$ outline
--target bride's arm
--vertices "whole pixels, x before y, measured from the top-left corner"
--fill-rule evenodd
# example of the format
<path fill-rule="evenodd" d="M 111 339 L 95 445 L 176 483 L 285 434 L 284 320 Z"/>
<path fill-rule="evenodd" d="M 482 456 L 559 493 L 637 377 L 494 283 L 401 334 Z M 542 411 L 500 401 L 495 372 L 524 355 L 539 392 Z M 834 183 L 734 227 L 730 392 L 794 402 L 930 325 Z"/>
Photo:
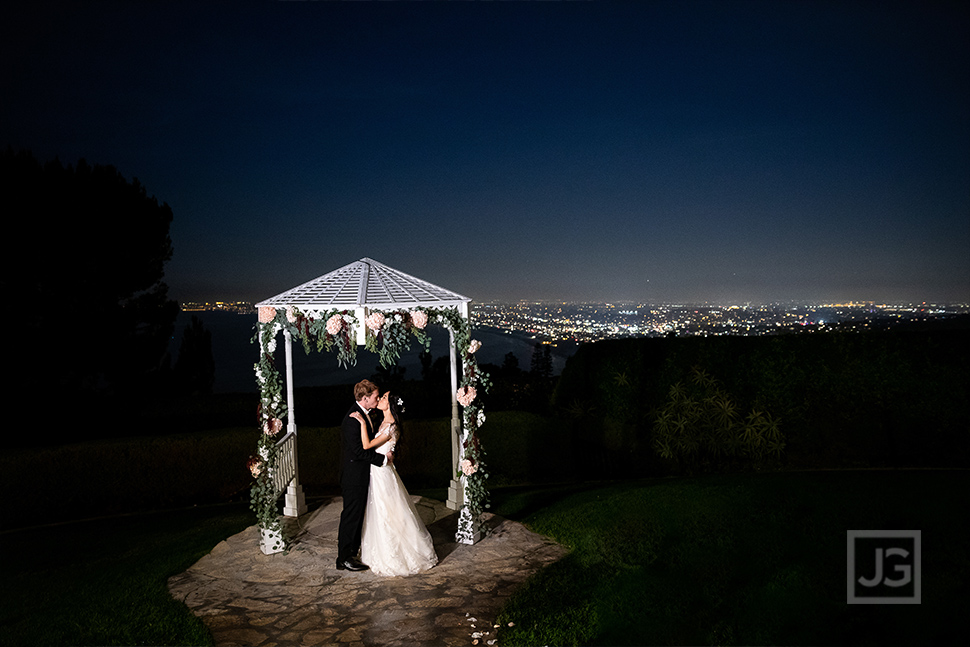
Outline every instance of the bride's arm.
<path fill-rule="evenodd" d="M 385 433 L 380 433 L 372 440 L 368 438 L 367 427 L 365 422 L 361 414 L 355 412 L 350 416 L 358 420 L 361 426 L 361 441 L 364 449 L 370 449 L 378 447 L 384 444 L 390 439 L 390 435 Z"/>

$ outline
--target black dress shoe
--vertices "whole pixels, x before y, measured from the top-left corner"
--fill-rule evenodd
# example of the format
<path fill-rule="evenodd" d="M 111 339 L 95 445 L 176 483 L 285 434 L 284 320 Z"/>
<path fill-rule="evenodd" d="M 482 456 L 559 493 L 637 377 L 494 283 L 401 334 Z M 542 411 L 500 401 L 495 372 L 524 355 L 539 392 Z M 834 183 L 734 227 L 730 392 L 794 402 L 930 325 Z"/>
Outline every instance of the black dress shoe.
<path fill-rule="evenodd" d="M 357 558 L 352 557 L 344 560 L 338 560 L 335 567 L 339 570 L 361 571 L 370 569 L 368 565 L 361 563 Z"/>

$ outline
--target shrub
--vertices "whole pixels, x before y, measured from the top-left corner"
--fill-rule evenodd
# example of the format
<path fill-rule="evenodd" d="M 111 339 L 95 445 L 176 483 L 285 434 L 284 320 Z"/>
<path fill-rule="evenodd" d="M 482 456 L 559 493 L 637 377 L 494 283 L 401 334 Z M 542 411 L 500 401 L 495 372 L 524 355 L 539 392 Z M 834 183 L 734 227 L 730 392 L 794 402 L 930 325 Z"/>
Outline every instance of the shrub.
<path fill-rule="evenodd" d="M 670 389 L 668 400 L 656 416 L 654 446 L 662 458 L 676 462 L 684 472 L 709 471 L 717 467 L 736 467 L 755 468 L 762 467 L 768 458 L 778 459 L 784 450 L 785 442 L 777 420 L 766 413 L 753 409 L 745 416 L 718 382 L 704 371 L 695 368 L 689 381 L 675 383 Z"/>
<path fill-rule="evenodd" d="M 794 468 L 935 466 L 957 467 L 970 465 L 970 376 L 965 367 L 970 361 L 970 330 L 797 334 L 769 337 L 656 338 L 617 340 L 583 345 L 567 363 L 553 397 L 553 411 L 581 444 L 582 464 L 604 476 L 620 471 L 626 474 L 661 474 L 670 467 L 669 461 L 660 461 L 657 437 L 667 434 L 660 412 L 672 408 L 671 387 L 690 388 L 694 367 L 712 378 L 738 412 L 770 412 L 772 419 L 781 421 L 785 443 L 783 465 Z M 768 432 L 771 422 L 753 427 Z"/>

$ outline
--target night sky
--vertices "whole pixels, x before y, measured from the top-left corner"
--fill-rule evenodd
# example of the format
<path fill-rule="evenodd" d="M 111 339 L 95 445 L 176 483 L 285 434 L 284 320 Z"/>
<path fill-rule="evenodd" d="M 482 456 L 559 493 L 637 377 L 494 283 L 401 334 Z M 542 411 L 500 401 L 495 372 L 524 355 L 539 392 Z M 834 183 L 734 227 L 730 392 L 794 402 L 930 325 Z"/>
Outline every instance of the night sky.
<path fill-rule="evenodd" d="M 528 299 L 655 302 L 888 301 L 970 302 L 970 13 L 963 2 L 457 2 L 49 3 L 9 2 L 2 14 L 0 146 L 30 149 L 38 159 L 113 165 L 172 207 L 174 256 L 165 271 L 172 297 L 181 300 L 261 300 L 366 256 L 480 301 Z"/>

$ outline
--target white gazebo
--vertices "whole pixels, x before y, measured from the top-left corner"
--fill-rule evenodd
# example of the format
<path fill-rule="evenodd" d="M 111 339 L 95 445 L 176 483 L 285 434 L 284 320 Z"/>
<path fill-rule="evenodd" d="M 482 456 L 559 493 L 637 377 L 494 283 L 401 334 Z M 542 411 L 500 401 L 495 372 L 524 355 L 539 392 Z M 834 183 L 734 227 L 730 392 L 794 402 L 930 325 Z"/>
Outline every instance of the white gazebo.
<path fill-rule="evenodd" d="M 365 322 L 372 313 L 430 308 L 452 308 L 465 320 L 469 320 L 469 298 L 387 266 L 370 258 L 363 258 L 256 304 L 261 313 L 266 309 L 290 312 L 296 309 L 305 316 L 320 318 L 335 310 L 354 313 L 349 338 L 359 346 L 366 345 L 368 332 Z M 277 492 L 282 493 L 285 487 L 284 516 L 296 517 L 308 511 L 298 473 L 292 351 L 293 334 L 283 326 L 285 348 L 286 420 L 286 434 L 276 443 L 277 461 L 272 476 Z M 452 464 L 455 469 L 449 487 L 447 506 L 458 511 L 464 502 L 464 479 L 454 477 L 462 455 L 462 425 L 459 415 L 457 392 L 459 363 L 455 347 L 455 332 L 450 326 L 451 424 Z"/>

